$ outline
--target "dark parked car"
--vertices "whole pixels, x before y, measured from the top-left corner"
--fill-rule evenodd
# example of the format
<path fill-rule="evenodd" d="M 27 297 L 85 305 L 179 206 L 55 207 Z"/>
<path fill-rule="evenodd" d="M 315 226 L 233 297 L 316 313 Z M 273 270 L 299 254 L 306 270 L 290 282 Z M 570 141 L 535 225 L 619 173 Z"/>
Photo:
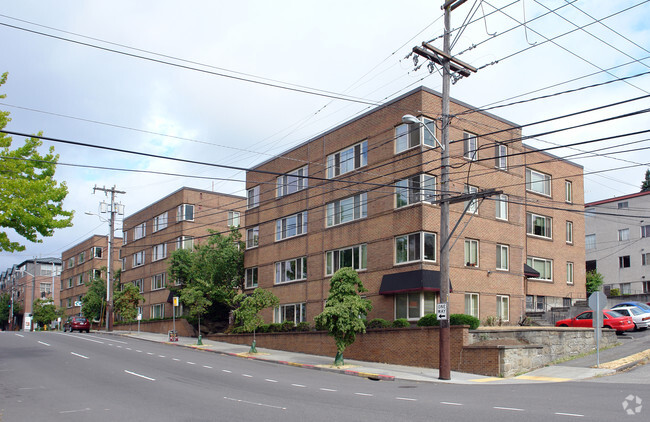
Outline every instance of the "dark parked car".
<path fill-rule="evenodd" d="M 76 330 L 80 332 L 84 331 L 89 334 L 90 328 L 90 322 L 84 317 L 78 316 L 74 316 L 69 318 L 64 324 L 63 329 L 64 332 L 68 331 L 72 332 Z"/>

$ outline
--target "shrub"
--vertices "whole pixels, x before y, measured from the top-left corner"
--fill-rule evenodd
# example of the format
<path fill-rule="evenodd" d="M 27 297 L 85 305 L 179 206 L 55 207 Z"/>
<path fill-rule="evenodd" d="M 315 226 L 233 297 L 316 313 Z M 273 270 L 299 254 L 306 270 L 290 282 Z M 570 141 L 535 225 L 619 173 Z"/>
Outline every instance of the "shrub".
<path fill-rule="evenodd" d="M 316 321 L 315 324 L 315 330 L 318 331 L 326 331 L 328 330 L 326 326 L 323 322 Z"/>
<path fill-rule="evenodd" d="M 387 321 L 381 318 L 376 318 L 365 322 L 365 324 L 367 329 L 379 329 L 386 328 L 390 327 L 390 323 Z"/>
<path fill-rule="evenodd" d="M 269 333 L 280 332 L 282 329 L 282 324 L 278 323 L 272 323 L 268 325 L 268 331 Z"/>
<path fill-rule="evenodd" d="M 401 319 L 397 319 L 392 322 L 392 327 L 399 328 L 405 328 L 410 327 L 410 324 L 408 320 L 404 318 L 399 318 Z"/>
<path fill-rule="evenodd" d="M 258 327 L 257 332 L 262 333 L 268 333 L 269 331 L 269 324 L 263 324 Z"/>
<path fill-rule="evenodd" d="M 485 319 L 484 324 L 486 326 L 501 326 L 503 325 L 503 321 L 501 318 L 494 316 L 489 316 Z"/>
<path fill-rule="evenodd" d="M 432 313 L 424 316 L 417 322 L 417 326 L 423 327 L 426 326 L 439 326 L 439 322 L 437 318 L 436 314 Z"/>
<path fill-rule="evenodd" d="M 480 324 L 480 320 L 477 318 L 470 315 L 462 314 L 450 314 L 450 325 L 469 325 L 472 330 L 477 329 Z"/>
<path fill-rule="evenodd" d="M 281 325 L 281 331 L 284 332 L 289 332 L 294 330 L 295 328 L 295 323 L 292 321 L 284 321 Z"/>
<path fill-rule="evenodd" d="M 617 288 L 612 288 L 611 290 L 610 288 L 610 292 L 609 296 L 620 296 L 620 290 Z"/>
<path fill-rule="evenodd" d="M 309 323 L 307 322 L 300 322 L 296 327 L 296 331 L 302 331 L 300 332 L 310 331 L 311 327 Z"/>

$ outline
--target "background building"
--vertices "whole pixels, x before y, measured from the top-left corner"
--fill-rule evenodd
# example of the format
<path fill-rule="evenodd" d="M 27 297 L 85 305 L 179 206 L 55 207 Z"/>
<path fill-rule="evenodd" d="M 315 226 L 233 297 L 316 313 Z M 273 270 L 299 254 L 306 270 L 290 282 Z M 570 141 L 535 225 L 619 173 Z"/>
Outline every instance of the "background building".
<path fill-rule="evenodd" d="M 247 171 L 246 249 L 246 288 L 268 288 L 280 298 L 280 306 L 265 316 L 276 321 L 311 321 L 322 311 L 328 294 L 330 276 L 338 269 L 349 265 L 358 271 L 374 307 L 368 318 L 407 318 L 413 321 L 434 311 L 440 285 L 439 262 L 439 222 L 440 151 L 433 136 L 421 125 L 401 123 L 403 114 L 414 114 L 439 138 L 440 94 L 420 87 L 357 118 L 347 122 Z M 451 112 L 454 116 L 450 133 L 450 188 L 452 196 L 495 188 L 500 192 L 486 199 L 451 204 L 450 225 L 460 222 L 450 242 L 451 313 L 467 313 L 481 318 L 496 317 L 507 323 L 515 323 L 528 311 L 543 311 L 585 298 L 583 198 L 583 167 L 521 144 L 521 128 L 510 122 L 452 99 Z"/>
<path fill-rule="evenodd" d="M 604 291 L 608 294 L 612 288 L 618 289 L 621 295 L 650 293 L 650 221 L 643 217 L 650 208 L 650 191 L 646 191 L 593 202 L 585 204 L 585 230 L 586 264 L 587 270 L 597 270 L 604 278 Z"/>

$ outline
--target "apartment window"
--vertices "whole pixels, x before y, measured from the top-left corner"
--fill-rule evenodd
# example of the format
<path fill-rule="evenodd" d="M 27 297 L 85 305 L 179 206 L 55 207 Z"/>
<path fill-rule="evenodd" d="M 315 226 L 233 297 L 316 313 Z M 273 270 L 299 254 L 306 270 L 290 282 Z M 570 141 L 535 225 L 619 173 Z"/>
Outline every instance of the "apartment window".
<path fill-rule="evenodd" d="M 567 262 L 566 265 L 566 280 L 567 284 L 574 284 L 574 263 L 572 262 Z"/>
<path fill-rule="evenodd" d="M 497 219 L 508 220 L 508 196 L 501 193 L 497 198 L 495 202 L 495 215 Z"/>
<path fill-rule="evenodd" d="M 503 144 L 495 144 L 495 167 L 501 170 L 507 170 L 507 146 Z"/>
<path fill-rule="evenodd" d="M 152 256 L 152 261 L 157 261 L 166 258 L 166 245 L 167 244 L 163 243 L 162 244 L 156 245 L 153 247 Z"/>
<path fill-rule="evenodd" d="M 307 233 L 307 211 L 280 219 L 276 221 L 276 241 L 277 241 Z"/>
<path fill-rule="evenodd" d="M 435 292 L 411 292 L 413 293 L 395 294 L 395 318 L 405 318 L 409 320 L 417 320 L 427 314 L 434 313 L 435 311 Z"/>
<path fill-rule="evenodd" d="M 146 231 L 146 222 L 144 222 L 134 227 L 134 240 L 137 240 L 142 238 L 145 237 Z"/>
<path fill-rule="evenodd" d="M 531 213 L 527 213 L 527 234 L 546 238 L 551 239 L 552 237 L 552 221 L 551 217 L 548 217 Z"/>
<path fill-rule="evenodd" d="M 464 243 L 465 243 L 464 256 L 465 262 L 465 266 L 478 267 L 479 263 L 479 241 L 471 239 L 466 239 Z"/>
<path fill-rule="evenodd" d="M 66 306 L 67 308 L 71 308 L 73 303 L 72 298 L 70 297 L 68 298 L 67 298 L 66 302 Z"/>
<path fill-rule="evenodd" d="M 596 235 L 594 234 L 590 234 L 585 236 L 585 246 L 586 250 L 591 250 L 596 249 Z"/>
<path fill-rule="evenodd" d="M 527 257 L 527 264 L 541 274 L 536 280 L 541 280 L 552 281 L 552 260 L 536 257 Z"/>
<path fill-rule="evenodd" d="M 628 241 L 629 239 L 629 228 L 624 228 L 626 229 L 622 229 L 618 230 L 618 240 L 621 241 Z"/>
<path fill-rule="evenodd" d="M 124 271 L 126 270 L 126 258 L 121 258 L 121 270 Z"/>
<path fill-rule="evenodd" d="M 468 213 L 471 213 L 476 214 L 478 211 L 478 200 L 476 199 L 471 199 L 473 200 L 465 201 L 465 209 L 466 207 Z M 464 187 L 464 193 L 467 194 L 473 194 L 478 193 L 478 187 L 470 185 L 465 184 Z"/>
<path fill-rule="evenodd" d="M 133 281 L 133 285 L 137 287 L 135 288 L 138 288 L 139 292 L 142 293 L 144 292 L 144 284 L 143 279 L 138 279 Z"/>
<path fill-rule="evenodd" d="M 650 265 L 650 253 L 642 253 L 642 265 L 647 266 L 645 265 Z"/>
<path fill-rule="evenodd" d="M 477 135 L 471 133 L 465 132 L 463 133 L 464 139 L 464 157 L 470 160 L 474 160 L 478 159 L 478 139 Z"/>
<path fill-rule="evenodd" d="M 305 280 L 307 277 L 307 258 L 305 257 L 298 258 L 275 263 L 275 283 L 277 284 L 301 280 Z"/>
<path fill-rule="evenodd" d="M 357 271 L 364 270 L 367 268 L 367 244 L 362 244 L 351 247 L 326 252 L 326 275 L 332 275 L 341 268 L 350 267 Z"/>
<path fill-rule="evenodd" d="M 68 269 L 74 267 L 75 263 L 75 259 L 76 258 L 72 257 L 68 259 L 67 263 L 67 267 Z"/>
<path fill-rule="evenodd" d="M 247 268 L 245 271 L 245 288 L 249 289 L 258 287 L 258 267 L 253 267 L 251 268 Z"/>
<path fill-rule="evenodd" d="M 156 232 L 165 228 L 168 226 L 168 212 L 165 212 L 153 218 L 153 232 Z"/>
<path fill-rule="evenodd" d="M 84 281 L 83 283 L 83 274 L 81 274 L 77 276 L 77 284 L 78 286 L 83 285 Z"/>
<path fill-rule="evenodd" d="M 628 255 L 626 256 L 619 256 L 619 268 L 629 268 L 631 264 L 630 261 L 630 256 Z"/>
<path fill-rule="evenodd" d="M 641 226 L 641 237 L 643 238 L 650 237 L 650 225 L 643 225 L 645 226 Z"/>
<path fill-rule="evenodd" d="M 246 234 L 246 249 L 257 247 L 259 243 L 259 227 L 253 227 L 255 228 L 247 229 Z"/>
<path fill-rule="evenodd" d="M 145 252 L 143 249 L 142 251 L 136 252 L 133 256 L 133 267 L 137 267 L 143 265 L 144 263 L 145 256 Z"/>
<path fill-rule="evenodd" d="M 99 269 L 92 269 L 90 273 L 92 279 L 101 279 L 101 270 Z"/>
<path fill-rule="evenodd" d="M 473 316 L 477 318 L 479 317 L 479 293 L 465 293 L 465 314 Z"/>
<path fill-rule="evenodd" d="M 177 207 L 177 221 L 193 221 L 194 219 L 194 205 L 188 204 L 182 204 Z"/>
<path fill-rule="evenodd" d="M 308 187 L 308 166 L 303 167 L 281 176 L 277 177 L 277 185 L 276 196 L 280 197 L 294 193 Z"/>
<path fill-rule="evenodd" d="M 127 244 L 128 232 L 125 230 L 123 230 L 123 245 L 126 245 Z"/>
<path fill-rule="evenodd" d="M 509 321 L 509 296 L 501 295 L 497 295 L 496 299 L 497 301 L 497 317 L 502 321 Z"/>
<path fill-rule="evenodd" d="M 436 139 L 431 133 L 435 134 L 435 121 L 422 116 L 421 120 L 430 130 L 426 130 L 421 124 L 401 124 L 395 128 L 395 152 L 399 153 L 409 149 L 420 145 L 420 140 L 423 139 L 423 144 L 428 146 L 435 147 L 436 143 Z"/>
<path fill-rule="evenodd" d="M 326 221 L 327 227 L 345 223 L 367 217 L 367 193 L 362 193 L 354 196 L 328 203 L 326 207 Z"/>
<path fill-rule="evenodd" d="M 193 242 L 194 238 L 190 236 L 181 236 L 177 238 L 176 243 L 176 249 L 184 249 L 193 250 Z"/>
<path fill-rule="evenodd" d="M 153 276 L 152 277 L 151 291 L 156 290 L 164 289 L 165 287 L 165 273 L 161 273 Z"/>
<path fill-rule="evenodd" d="M 509 270 L 509 248 L 507 245 L 497 244 L 496 247 L 496 269 L 499 270 L 505 270 L 505 271 Z"/>
<path fill-rule="evenodd" d="M 162 303 L 160 304 L 156 304 L 151 306 L 151 319 L 160 319 L 164 318 L 164 304 Z"/>
<path fill-rule="evenodd" d="M 366 140 L 362 142 L 330 155 L 327 158 L 327 178 L 333 178 L 367 165 L 367 153 L 368 149 Z"/>
<path fill-rule="evenodd" d="M 543 173 L 530 169 L 526 169 L 526 190 L 548 196 L 552 195 L 551 194 L 551 176 L 547 174 Z"/>
<path fill-rule="evenodd" d="M 259 202 L 260 188 L 259 186 L 256 186 L 252 188 L 247 190 L 247 209 L 255 208 L 255 207 L 259 206 Z"/>
<path fill-rule="evenodd" d="M 93 247 L 91 250 L 91 254 L 92 258 L 102 258 L 102 248 L 100 247 Z"/>
<path fill-rule="evenodd" d="M 42 282 L 40 284 L 40 288 L 41 298 L 42 296 L 51 294 L 52 290 L 52 283 L 48 283 Z"/>
<path fill-rule="evenodd" d="M 421 201 L 432 202 L 435 200 L 436 178 L 437 177 L 426 174 L 419 174 L 396 182 L 396 206 L 397 208 L 421 202 Z"/>
<path fill-rule="evenodd" d="M 631 283 L 620 283 L 620 294 L 623 295 L 627 295 L 631 294 Z"/>
<path fill-rule="evenodd" d="M 295 324 L 306 321 L 306 303 L 296 303 L 294 304 L 287 304 L 281 305 L 274 309 L 274 322 L 279 323 L 290 321 Z"/>
<path fill-rule="evenodd" d="M 566 221 L 566 243 L 571 244 L 573 244 L 573 223 L 569 221 Z"/>
<path fill-rule="evenodd" d="M 573 201 L 572 188 L 572 182 L 570 181 L 565 181 L 565 202 L 570 203 L 574 202 Z"/>
<path fill-rule="evenodd" d="M 67 283 L 67 288 L 72 288 L 73 286 L 73 280 L 72 278 L 68 278 Z"/>
<path fill-rule="evenodd" d="M 563 307 L 570 307 L 572 306 L 572 302 L 571 298 L 563 298 Z"/>
<path fill-rule="evenodd" d="M 81 264 L 85 261 L 85 252 L 81 252 L 78 257 L 78 263 Z"/>
<path fill-rule="evenodd" d="M 643 293 L 645 294 L 650 293 L 650 281 L 644 281 L 643 284 Z"/>
<path fill-rule="evenodd" d="M 236 227 L 240 226 L 240 212 L 234 211 L 228 211 L 227 224 L 230 227 Z"/>
<path fill-rule="evenodd" d="M 419 232 L 395 237 L 395 255 L 397 264 L 423 260 L 436 261 L 436 233 Z"/>
<path fill-rule="evenodd" d="M 619 209 L 623 209 L 628 208 L 628 201 L 618 202 L 617 207 Z"/>

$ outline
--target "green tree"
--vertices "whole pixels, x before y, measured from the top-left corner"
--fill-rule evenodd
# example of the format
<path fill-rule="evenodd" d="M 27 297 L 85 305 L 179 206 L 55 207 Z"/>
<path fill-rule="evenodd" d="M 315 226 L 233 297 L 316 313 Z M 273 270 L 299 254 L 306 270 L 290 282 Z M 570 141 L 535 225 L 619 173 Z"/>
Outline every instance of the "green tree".
<path fill-rule="evenodd" d="M 586 273 L 586 288 L 588 295 L 594 292 L 599 291 L 603 283 L 603 276 L 595 270 L 593 270 Z"/>
<path fill-rule="evenodd" d="M 101 321 L 104 314 L 106 303 L 106 281 L 100 278 L 94 278 L 88 286 L 88 290 L 82 299 L 82 312 L 85 317 L 91 321 L 95 320 L 99 320 Z"/>
<path fill-rule="evenodd" d="M 145 301 L 144 297 L 141 295 L 138 287 L 131 283 L 127 283 L 115 291 L 113 301 L 114 312 L 118 314 L 127 322 L 131 322 L 135 320 L 137 316 L 137 309 L 140 303 Z"/>
<path fill-rule="evenodd" d="M 63 210 L 63 202 L 69 190 L 64 182 L 60 184 L 54 179 L 54 175 L 59 156 L 54 154 L 54 148 L 50 146 L 48 154 L 42 156 L 37 150 L 43 143 L 37 138 L 28 138 L 23 146 L 12 149 L 12 138 L 4 133 L 0 132 L 0 156 L 2 179 L 0 186 L 0 227 L 12 230 L 29 241 L 40 243 L 39 235 L 46 237 L 52 236 L 55 229 L 72 226 L 73 212 Z M 3 230 L 0 234 L 0 251 L 22 251 L 26 247 L 18 242 L 10 240 L 8 233 Z M 10 120 L 8 112 L 0 111 L 0 130 L 4 129 Z M 5 83 L 8 73 L 0 75 L 0 87 Z M 0 95 L 1 100 L 6 95 Z"/>
<path fill-rule="evenodd" d="M 257 288 L 250 294 L 240 293 L 234 298 L 233 303 L 236 307 L 233 313 L 234 319 L 236 324 L 241 327 L 244 332 L 253 332 L 259 328 L 264 322 L 263 318 L 259 314 L 260 310 L 270 307 L 275 307 L 279 305 L 279 300 L 274 294 L 267 290 Z"/>
<path fill-rule="evenodd" d="M 359 293 L 367 291 L 364 287 L 356 272 L 352 268 L 346 267 L 337 271 L 331 279 L 329 295 L 326 302 L 324 311 L 315 318 L 317 326 L 325 327 L 330 336 L 334 337 L 337 349 L 334 365 L 339 366 L 344 364 L 343 355 L 344 349 L 355 341 L 357 333 L 365 333 L 364 318 L 372 308 L 370 300 L 360 297 Z"/>
<path fill-rule="evenodd" d="M 11 295 L 8 293 L 0 293 L 0 326 L 4 330 L 9 322 L 9 318 L 11 310 Z"/>
<path fill-rule="evenodd" d="M 643 192 L 650 191 L 650 169 L 647 169 L 645 174 L 645 178 L 642 182 L 641 188 L 641 192 Z"/>
<path fill-rule="evenodd" d="M 233 228 L 227 236 L 210 230 L 211 235 L 204 244 L 195 245 L 193 249 L 180 249 L 173 252 L 170 257 L 168 272 L 170 279 L 180 283 L 180 297 L 183 304 L 188 306 L 190 315 L 204 315 L 212 321 L 226 320 L 229 312 L 232 307 L 232 301 L 238 289 L 243 289 L 243 278 L 244 270 L 243 266 L 244 244 L 241 240 L 241 235 L 239 231 Z"/>
<path fill-rule="evenodd" d="M 59 309 L 58 311 L 51 298 L 46 299 L 38 299 L 34 301 L 33 316 L 33 322 L 37 323 L 40 327 L 44 327 L 50 324 L 54 320 L 63 315 Z"/>

